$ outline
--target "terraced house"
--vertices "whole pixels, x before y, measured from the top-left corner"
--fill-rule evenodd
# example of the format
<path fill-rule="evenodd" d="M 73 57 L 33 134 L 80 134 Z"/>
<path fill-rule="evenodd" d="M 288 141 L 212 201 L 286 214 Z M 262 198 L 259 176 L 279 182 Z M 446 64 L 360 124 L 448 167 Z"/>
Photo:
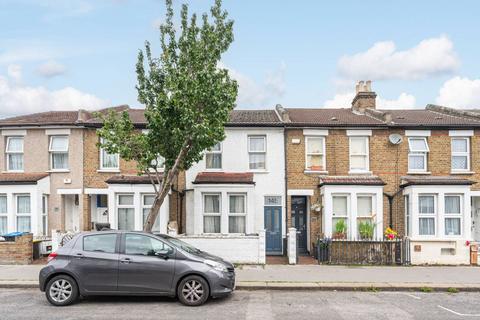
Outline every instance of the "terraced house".
<path fill-rule="evenodd" d="M 279 105 L 273 110 L 234 110 L 226 127 L 226 139 L 205 152 L 204 159 L 185 172 L 180 173 L 160 211 L 154 230 L 164 233 L 175 232 L 186 240 L 206 250 L 237 262 L 265 263 L 265 255 L 286 255 L 288 234 L 298 233 L 296 247 L 299 254 L 311 254 L 318 238 L 338 238 L 347 239 L 382 238 L 386 228 L 390 227 L 411 240 L 411 258 L 413 263 L 466 264 L 470 262 L 468 241 L 480 240 L 480 150 L 480 112 L 428 105 L 425 109 L 405 110 L 382 110 L 376 108 L 376 96 L 369 83 L 359 82 L 352 105 L 337 109 L 315 108 L 285 108 Z M 99 149 L 96 131 L 103 123 L 90 112 L 89 111 L 47 112 L 0 120 L 1 139 L 0 174 L 0 234 L 12 231 L 30 231 L 36 236 L 48 237 L 52 230 L 90 230 L 107 224 L 116 229 L 141 229 L 153 199 L 154 191 L 148 177 L 137 174 L 136 164 Z M 147 130 L 143 110 L 120 106 L 99 111 L 128 112 L 138 131 Z M 163 165 L 160 155 L 155 164 L 160 171 Z"/>

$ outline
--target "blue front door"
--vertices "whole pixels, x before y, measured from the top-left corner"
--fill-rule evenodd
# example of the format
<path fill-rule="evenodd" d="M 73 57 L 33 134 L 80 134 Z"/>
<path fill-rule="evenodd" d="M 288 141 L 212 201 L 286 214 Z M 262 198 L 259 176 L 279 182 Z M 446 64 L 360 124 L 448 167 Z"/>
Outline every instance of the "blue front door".
<path fill-rule="evenodd" d="M 282 206 L 264 206 L 264 217 L 266 233 L 266 252 L 271 255 L 278 254 L 282 254 Z"/>

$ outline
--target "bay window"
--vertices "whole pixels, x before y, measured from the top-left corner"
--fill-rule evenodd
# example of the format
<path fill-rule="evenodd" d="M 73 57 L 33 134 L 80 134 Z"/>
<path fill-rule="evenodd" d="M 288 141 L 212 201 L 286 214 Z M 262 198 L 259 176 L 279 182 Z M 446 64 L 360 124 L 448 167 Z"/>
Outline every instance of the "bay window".
<path fill-rule="evenodd" d="M 205 154 L 206 164 L 206 169 L 221 169 L 222 167 L 222 145 L 220 142 L 214 145 L 211 149 L 207 150 Z"/>
<path fill-rule="evenodd" d="M 220 201 L 221 195 L 219 194 L 203 194 L 203 233 L 221 233 L 221 199 Z"/>
<path fill-rule="evenodd" d="M 117 194 L 117 212 L 118 230 L 134 230 L 135 226 L 134 221 L 135 215 L 134 198 L 133 194 Z"/>
<path fill-rule="evenodd" d="M 241 194 L 230 194 L 229 197 L 229 233 L 245 233 L 246 227 L 246 196 Z"/>
<path fill-rule="evenodd" d="M 155 196 L 154 194 L 144 194 L 146 195 L 142 195 L 142 205 L 143 225 L 144 225 L 146 221 L 154 202 Z M 152 228 L 152 231 L 157 232 L 161 231 L 160 230 L 160 211 L 155 221 Z"/>
<path fill-rule="evenodd" d="M 50 168 L 53 170 L 68 170 L 68 160 L 69 140 L 68 136 L 50 136 L 49 150 L 50 154 Z"/>
<path fill-rule="evenodd" d="M 321 171 L 325 170 L 325 137 L 308 137 L 308 135 L 305 139 L 306 147 L 306 169 L 313 171 Z"/>
<path fill-rule="evenodd" d="M 31 232 L 31 200 L 29 194 L 15 194 L 16 223 L 17 229 L 16 231 L 21 232 Z"/>
<path fill-rule="evenodd" d="M 350 166 L 350 171 L 360 171 L 360 172 L 369 170 L 369 149 L 368 145 L 369 141 L 369 138 L 365 136 L 351 136 L 349 139 Z"/>
<path fill-rule="evenodd" d="M 373 215 L 374 197 L 371 195 L 357 195 L 357 223 L 358 237 L 364 239 L 372 239 L 374 236 L 374 226 Z"/>
<path fill-rule="evenodd" d="M 451 141 L 451 168 L 453 172 L 457 171 L 461 172 L 470 170 L 470 139 L 467 137 L 454 137 Z"/>
<path fill-rule="evenodd" d="M 416 137 L 414 138 L 409 138 L 408 141 L 409 145 L 408 166 L 408 172 L 427 172 L 427 157 L 429 150 L 428 144 L 426 138 L 422 137 Z"/>
<path fill-rule="evenodd" d="M 24 171 L 24 137 L 7 137 L 6 144 L 6 151 L 5 149 L 6 157 L 6 171 Z"/>
<path fill-rule="evenodd" d="M 6 194 L 0 194 L 0 235 L 6 234 L 8 230 L 8 226 L 7 203 L 7 198 Z"/>
<path fill-rule="evenodd" d="M 249 166 L 249 170 L 266 170 L 266 136 L 249 136 L 248 139 Z"/>
<path fill-rule="evenodd" d="M 436 233 L 436 217 L 437 213 L 436 204 L 436 199 L 435 195 L 419 195 L 418 199 L 419 231 L 419 235 L 424 236 L 434 236 Z"/>
<path fill-rule="evenodd" d="M 462 222 L 461 224 L 462 212 L 462 195 L 445 195 L 444 200 L 445 198 L 445 235 L 450 236 L 461 235 L 461 229 Z"/>

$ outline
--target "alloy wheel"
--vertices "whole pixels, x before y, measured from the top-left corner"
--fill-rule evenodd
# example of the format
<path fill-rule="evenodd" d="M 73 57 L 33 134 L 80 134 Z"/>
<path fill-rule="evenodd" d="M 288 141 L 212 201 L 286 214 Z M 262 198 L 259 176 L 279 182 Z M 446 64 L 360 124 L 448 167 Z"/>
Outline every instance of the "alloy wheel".
<path fill-rule="evenodd" d="M 71 297 L 73 288 L 70 282 L 64 279 L 59 279 L 52 284 L 49 290 L 49 294 L 50 296 L 55 302 L 62 303 L 66 301 Z"/>
<path fill-rule="evenodd" d="M 199 281 L 191 279 L 193 280 L 186 281 L 182 289 L 182 294 L 185 299 L 186 300 L 192 303 L 194 303 L 202 299 L 202 298 L 204 294 L 204 289 L 202 285 Z"/>

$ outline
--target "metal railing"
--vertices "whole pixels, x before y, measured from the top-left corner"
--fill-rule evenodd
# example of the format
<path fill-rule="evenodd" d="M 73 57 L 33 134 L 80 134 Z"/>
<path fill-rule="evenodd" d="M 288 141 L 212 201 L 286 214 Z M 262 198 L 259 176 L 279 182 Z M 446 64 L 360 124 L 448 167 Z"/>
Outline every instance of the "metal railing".
<path fill-rule="evenodd" d="M 376 240 L 350 240 L 325 238 L 317 240 L 316 249 L 316 257 L 319 263 L 338 264 L 351 264 L 374 265 L 405 265 L 410 264 L 410 246 L 408 238 L 391 240 L 386 240 L 382 239 Z"/>

